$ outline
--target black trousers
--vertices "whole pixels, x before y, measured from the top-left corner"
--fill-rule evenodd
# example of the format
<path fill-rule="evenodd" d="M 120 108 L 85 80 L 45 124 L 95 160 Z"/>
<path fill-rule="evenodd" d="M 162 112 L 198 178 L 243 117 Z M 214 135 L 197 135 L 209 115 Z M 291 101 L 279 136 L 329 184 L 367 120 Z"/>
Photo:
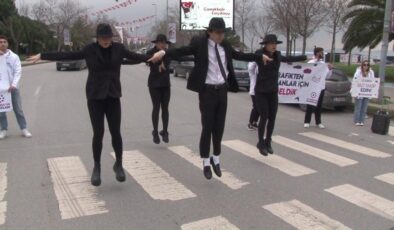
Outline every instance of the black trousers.
<path fill-rule="evenodd" d="M 92 143 L 93 153 L 95 164 L 100 164 L 101 155 L 102 149 L 102 141 L 104 134 L 104 122 L 106 116 L 108 125 L 112 138 L 112 145 L 116 155 L 116 159 L 120 161 L 122 160 L 123 149 L 123 145 L 120 128 L 121 124 L 121 104 L 119 98 L 105 98 L 107 99 L 95 100 L 88 100 L 88 107 L 92 126 L 93 130 L 93 139 Z"/>
<path fill-rule="evenodd" d="M 249 124 L 257 123 L 257 122 L 259 118 L 259 114 L 257 110 L 255 96 L 253 95 L 251 95 L 252 103 L 252 109 L 250 115 Z"/>
<path fill-rule="evenodd" d="M 208 158 L 210 155 L 211 138 L 213 143 L 213 154 L 216 156 L 220 155 L 221 151 L 221 142 L 225 126 L 226 113 L 227 109 L 227 88 L 216 89 L 210 88 L 206 88 L 204 91 L 199 93 L 199 106 L 201 114 L 202 130 L 199 147 L 200 151 L 201 158 Z"/>
<path fill-rule="evenodd" d="M 315 115 L 315 121 L 317 125 L 321 124 L 322 123 L 321 120 L 322 104 L 324 96 L 324 90 L 322 90 L 317 104 L 316 106 L 308 105 L 307 104 L 307 109 L 305 114 L 304 123 L 310 123 L 311 121 L 312 113 L 316 114 Z"/>
<path fill-rule="evenodd" d="M 154 131 L 158 131 L 158 127 L 159 119 L 160 107 L 162 111 L 162 113 L 163 131 L 167 132 L 168 130 L 169 116 L 169 104 L 171 92 L 170 87 L 161 87 L 159 88 L 149 87 L 149 90 L 153 106 L 152 115 L 152 120 Z"/>
<path fill-rule="evenodd" d="M 267 140 L 271 140 L 275 125 L 276 116 L 278 108 L 278 96 L 277 92 L 272 92 L 274 93 L 256 93 L 255 96 L 256 105 L 258 112 L 260 116 L 260 119 L 258 131 L 259 142 L 262 143 L 265 139 Z M 264 139 L 265 129 L 267 129 L 267 133 Z"/>

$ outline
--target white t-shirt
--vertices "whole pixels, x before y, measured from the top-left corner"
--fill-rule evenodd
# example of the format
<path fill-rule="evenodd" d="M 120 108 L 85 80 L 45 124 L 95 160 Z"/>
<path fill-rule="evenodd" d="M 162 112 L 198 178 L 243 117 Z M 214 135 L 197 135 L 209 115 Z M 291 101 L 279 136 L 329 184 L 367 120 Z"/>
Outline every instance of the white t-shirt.
<path fill-rule="evenodd" d="M 249 94 L 251 95 L 255 95 L 255 88 L 256 82 L 258 71 L 258 67 L 256 62 L 249 62 L 248 67 L 249 76 L 250 80 Z"/>

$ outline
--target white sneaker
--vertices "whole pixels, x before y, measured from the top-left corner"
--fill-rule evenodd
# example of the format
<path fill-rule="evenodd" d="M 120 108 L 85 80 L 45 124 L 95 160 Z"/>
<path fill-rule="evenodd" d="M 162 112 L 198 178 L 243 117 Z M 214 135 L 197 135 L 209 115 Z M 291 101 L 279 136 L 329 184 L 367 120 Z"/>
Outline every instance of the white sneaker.
<path fill-rule="evenodd" d="M 318 126 L 317 124 L 318 128 L 323 129 L 325 129 L 325 126 L 323 124 L 319 124 Z"/>
<path fill-rule="evenodd" d="M 31 138 L 32 136 L 32 135 L 27 129 L 23 129 L 22 132 L 22 136 L 27 138 Z"/>
<path fill-rule="evenodd" d="M 355 123 L 356 126 L 360 126 L 362 124 L 360 123 Z"/>
<path fill-rule="evenodd" d="M 304 123 L 304 128 L 309 128 L 310 126 L 310 124 L 308 123 Z"/>
<path fill-rule="evenodd" d="M 364 126 L 364 123 L 360 123 L 360 126 Z"/>
<path fill-rule="evenodd" d="M 0 133 L 0 140 L 3 139 L 5 139 L 7 136 L 7 131 L 5 130 L 1 130 Z"/>

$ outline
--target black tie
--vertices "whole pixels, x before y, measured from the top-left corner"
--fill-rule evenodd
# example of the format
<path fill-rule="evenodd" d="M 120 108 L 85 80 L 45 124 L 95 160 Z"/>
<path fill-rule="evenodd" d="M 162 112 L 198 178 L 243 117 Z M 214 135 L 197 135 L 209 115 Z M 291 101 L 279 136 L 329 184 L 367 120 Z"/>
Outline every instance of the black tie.
<path fill-rule="evenodd" d="M 223 68 L 223 63 L 222 63 L 218 49 L 217 42 L 215 45 L 215 49 L 216 55 L 220 70 L 224 80 L 228 79 L 227 78 L 224 67 Z"/>

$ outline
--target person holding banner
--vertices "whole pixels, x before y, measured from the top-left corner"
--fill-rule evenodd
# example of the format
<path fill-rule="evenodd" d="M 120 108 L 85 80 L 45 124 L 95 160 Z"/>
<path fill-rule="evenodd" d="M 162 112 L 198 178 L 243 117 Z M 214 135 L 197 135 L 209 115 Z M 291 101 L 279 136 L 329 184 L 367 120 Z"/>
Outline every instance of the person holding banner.
<path fill-rule="evenodd" d="M 258 128 L 258 123 L 257 125 L 259 118 L 259 114 L 256 107 L 255 96 L 255 90 L 256 80 L 258 72 L 258 70 L 256 62 L 251 62 L 248 64 L 248 68 L 249 76 L 250 80 L 249 93 L 251 97 L 252 103 L 252 109 L 250 114 L 248 126 L 247 125 L 249 131 L 257 130 Z"/>
<path fill-rule="evenodd" d="M 93 138 L 92 143 L 94 163 L 94 167 L 91 179 L 91 184 L 98 187 L 101 183 L 101 161 L 102 141 L 104 134 L 104 121 L 106 116 L 112 139 L 112 145 L 114 149 L 116 157 L 116 161 L 113 167 L 116 177 L 119 182 L 124 182 L 126 179 L 122 164 L 123 144 L 120 130 L 121 126 L 121 105 L 120 98 L 122 95 L 120 77 L 120 71 L 124 58 L 130 59 L 136 62 L 158 62 L 164 54 L 164 50 L 160 52 L 153 57 L 146 55 L 139 54 L 128 51 L 121 43 L 113 42 L 113 34 L 111 25 L 103 23 L 97 26 L 96 33 L 97 42 L 89 44 L 80 51 L 63 53 L 59 52 L 38 54 L 29 58 L 28 61 L 35 62 L 39 60 L 70 60 L 85 59 L 88 67 L 88 77 L 86 87 L 87 104 L 93 131 Z"/>
<path fill-rule="evenodd" d="M 218 178 L 222 175 L 220 167 L 221 142 L 224 131 L 227 107 L 227 91 L 238 92 L 238 85 L 235 76 L 232 59 L 247 61 L 260 61 L 265 64 L 272 60 L 263 54 L 258 55 L 252 53 L 246 54 L 235 50 L 228 41 L 224 40 L 226 27 L 223 18 L 214 17 L 210 20 L 209 25 L 205 34 L 201 36 L 197 36 L 193 37 L 189 45 L 184 47 L 168 49 L 165 54 L 174 59 L 184 56 L 194 55 L 195 66 L 192 71 L 187 83 L 187 88 L 199 94 L 199 104 L 201 115 L 202 129 L 199 147 L 200 151 L 200 155 L 203 160 L 203 173 L 206 179 L 212 179 L 211 165 Z M 213 143 L 213 156 L 210 157 L 211 138 Z"/>
<path fill-rule="evenodd" d="M 324 129 L 325 127 L 322 123 L 321 119 L 322 105 L 324 96 L 325 88 L 325 81 L 321 82 L 323 83 L 320 95 L 316 106 L 310 105 L 308 103 L 307 107 L 304 120 L 304 128 L 309 128 L 311 120 L 312 114 L 313 112 L 315 115 L 315 121 L 318 128 Z M 325 64 L 324 59 L 324 49 L 320 47 L 315 47 L 314 52 L 314 58 L 307 63 L 320 63 Z M 328 64 L 328 68 L 330 69 L 329 74 L 328 72 L 327 77 L 331 75 L 333 66 L 330 64 Z"/>
<path fill-rule="evenodd" d="M 264 46 L 255 52 L 258 56 L 265 55 L 272 59 L 272 61 L 265 64 L 260 60 L 257 61 L 258 68 L 258 72 L 255 89 L 255 96 L 256 104 L 260 117 L 258 132 L 258 136 L 259 140 L 257 144 L 257 147 L 262 155 L 267 156 L 268 153 L 273 154 L 274 152 L 271 145 L 271 140 L 274 129 L 276 116 L 278 108 L 278 89 L 279 69 L 282 62 L 292 62 L 303 61 L 307 59 L 306 55 L 290 57 L 283 57 L 280 51 L 277 51 L 277 45 L 282 43 L 282 41 L 278 41 L 277 36 L 273 34 L 269 34 L 264 37 L 264 39 L 260 44 Z"/>
<path fill-rule="evenodd" d="M 367 112 L 368 104 L 370 98 L 368 97 L 359 96 L 355 97 L 354 118 L 354 124 L 357 126 L 364 126 L 364 122 L 366 113 Z M 366 60 L 362 62 L 360 67 L 358 67 L 355 73 L 353 78 L 352 91 L 355 91 L 354 87 L 356 87 L 356 82 L 363 78 L 373 79 L 375 78 L 374 71 L 370 68 L 370 64 L 368 60 Z"/>
<path fill-rule="evenodd" d="M 32 134 L 27 130 L 27 124 L 24 113 L 22 109 L 22 105 L 20 92 L 19 88 L 22 71 L 21 63 L 18 55 L 14 53 L 8 49 L 8 41 L 7 37 L 0 35 L 0 57 L 2 60 L 0 67 L 0 91 L 5 91 L 11 94 L 11 103 L 19 126 L 22 132 L 22 136 L 27 138 L 31 138 Z M 7 134 L 8 124 L 7 119 L 6 112 L 0 112 L 0 139 L 6 138 Z"/>

